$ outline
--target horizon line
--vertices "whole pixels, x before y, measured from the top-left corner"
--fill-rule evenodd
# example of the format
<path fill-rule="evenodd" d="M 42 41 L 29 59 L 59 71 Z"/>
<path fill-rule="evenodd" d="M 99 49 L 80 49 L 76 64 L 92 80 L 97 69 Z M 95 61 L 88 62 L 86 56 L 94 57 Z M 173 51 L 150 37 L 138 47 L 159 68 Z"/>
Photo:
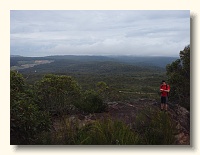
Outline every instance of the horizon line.
<path fill-rule="evenodd" d="M 94 56 L 93 57 L 97 56 L 102 57 L 116 57 L 125 56 L 130 57 L 128 56 L 135 57 L 172 57 L 176 58 L 180 56 L 169 56 L 155 55 L 133 55 L 129 54 L 131 55 L 126 54 L 122 55 L 124 54 L 120 55 L 110 55 L 112 54 L 108 55 L 98 55 L 84 54 L 80 55 L 82 54 L 65 54 L 67 55 L 63 54 L 53 55 L 39 56 L 26 56 L 15 54 L 10 54 L 10 57 L 46 57 L 61 56 L 92 56 L 90 57 Z"/>

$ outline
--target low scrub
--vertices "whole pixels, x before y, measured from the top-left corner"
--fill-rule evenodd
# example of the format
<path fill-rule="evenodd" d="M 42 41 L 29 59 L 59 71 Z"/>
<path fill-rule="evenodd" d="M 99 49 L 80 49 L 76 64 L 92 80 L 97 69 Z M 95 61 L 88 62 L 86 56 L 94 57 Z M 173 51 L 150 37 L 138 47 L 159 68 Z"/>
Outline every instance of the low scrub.
<path fill-rule="evenodd" d="M 107 106 L 107 104 L 103 102 L 102 98 L 94 91 L 92 90 L 88 91 L 86 91 L 82 96 L 81 100 L 75 104 L 76 107 L 81 110 L 85 112 L 86 113 L 99 113 L 105 111 L 105 110 Z"/>
<path fill-rule="evenodd" d="M 173 121 L 167 113 L 158 111 L 154 109 L 144 109 L 142 113 L 139 115 L 138 116 L 134 124 L 134 128 L 141 136 L 143 146 L 144 145 L 170 145 L 174 144 L 175 140 L 174 134 L 176 133 L 175 122 L 173 122 Z"/>
<path fill-rule="evenodd" d="M 39 140 L 37 144 L 72 145 L 175 145 L 175 136 L 176 130 L 173 122 L 170 118 L 166 113 L 150 109 L 149 111 L 145 109 L 143 113 L 139 114 L 132 126 L 130 126 L 121 121 L 110 119 L 112 118 L 106 118 L 99 120 L 88 122 L 84 124 L 84 123 L 79 120 L 75 118 L 71 119 L 72 118 L 62 118 L 56 123 L 59 128 L 52 132 L 47 132 L 42 134 L 38 140 Z"/>
<path fill-rule="evenodd" d="M 50 133 L 43 133 L 38 141 L 38 144 L 44 144 L 65 145 L 133 145 L 140 144 L 140 140 L 139 135 L 135 132 L 131 131 L 129 127 L 125 124 L 123 122 L 111 120 L 112 119 L 99 120 L 79 128 L 79 124 L 76 122 L 72 122 L 68 119 L 63 119 L 59 121 L 59 122 L 62 127 L 57 130 L 57 131 L 50 135 Z"/>
<path fill-rule="evenodd" d="M 111 120 L 112 119 L 104 119 L 106 120 L 96 121 L 94 124 L 87 126 L 81 130 L 78 134 L 77 144 L 90 145 L 133 145 L 140 144 L 140 140 L 139 135 L 135 132 L 131 131 L 129 127 L 125 124 L 123 122 Z"/>

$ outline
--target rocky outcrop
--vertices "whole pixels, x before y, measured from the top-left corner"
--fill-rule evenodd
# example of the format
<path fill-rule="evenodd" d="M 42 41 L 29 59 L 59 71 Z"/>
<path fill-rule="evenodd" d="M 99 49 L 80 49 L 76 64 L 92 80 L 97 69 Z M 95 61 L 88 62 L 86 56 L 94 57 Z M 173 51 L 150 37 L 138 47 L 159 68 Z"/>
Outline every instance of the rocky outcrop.
<path fill-rule="evenodd" d="M 131 102 L 127 101 L 127 102 L 118 101 L 112 102 L 108 102 L 108 107 L 106 112 L 103 113 L 87 114 L 78 113 L 80 114 L 71 115 L 69 119 L 72 124 L 76 122 L 80 128 L 88 124 L 92 123 L 96 120 L 107 118 L 110 118 L 119 120 L 124 122 L 132 128 L 133 127 L 133 123 L 138 115 L 142 112 L 147 116 L 150 114 L 144 113 L 144 109 L 151 109 L 154 111 L 162 112 L 160 110 L 160 104 L 154 100 L 144 99 L 140 99 Z M 175 124 L 176 125 L 177 133 L 175 133 L 176 144 L 179 145 L 189 145 L 190 143 L 190 114 L 188 110 L 184 108 L 179 105 L 173 104 L 169 104 L 169 108 L 167 112 L 167 113 Z"/>
<path fill-rule="evenodd" d="M 176 136 L 175 136 L 177 140 L 176 143 L 178 144 L 189 145 L 190 143 L 190 112 L 186 109 L 182 107 L 179 105 L 171 105 L 170 112 L 170 114 L 173 119 L 176 123 L 176 128 L 178 132 Z"/>

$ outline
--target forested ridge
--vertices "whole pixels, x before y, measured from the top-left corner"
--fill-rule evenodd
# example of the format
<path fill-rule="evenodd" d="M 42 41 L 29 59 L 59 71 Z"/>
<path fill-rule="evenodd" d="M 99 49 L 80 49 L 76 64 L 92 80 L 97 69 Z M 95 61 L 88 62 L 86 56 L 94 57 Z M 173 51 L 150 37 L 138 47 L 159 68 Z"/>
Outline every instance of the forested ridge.
<path fill-rule="evenodd" d="M 155 66 L 163 68 L 165 68 L 166 65 L 172 62 L 178 58 L 176 57 L 167 57 L 149 56 L 145 56 L 147 57 L 141 56 L 142 57 L 136 56 L 85 56 L 67 55 L 57 55 L 59 56 L 54 55 L 56 56 L 37 57 L 29 57 L 15 56 L 11 56 L 11 67 L 14 66 L 19 65 L 19 63 L 17 62 L 24 61 L 43 60 L 65 60 L 77 63 L 82 62 L 105 62 L 107 61 L 116 62 L 134 65 L 139 66 L 137 65 L 144 66 Z"/>
<path fill-rule="evenodd" d="M 32 57 L 11 57 L 11 67 L 29 64 L 33 64 L 37 61 L 48 60 L 47 63 L 34 65 L 23 69 L 11 70 L 11 144 L 55 144 L 82 145 L 92 144 L 115 145 L 120 144 L 125 145 L 129 144 L 136 145 L 164 145 L 181 144 L 177 137 L 180 133 L 186 135 L 190 133 L 187 124 L 181 124 L 181 128 L 177 129 L 177 125 L 181 122 L 179 119 L 173 120 L 176 115 L 176 107 L 185 107 L 184 118 L 187 118 L 186 123 L 189 117 L 187 112 L 190 108 L 189 100 L 190 96 L 188 88 L 190 80 L 190 74 L 188 66 L 190 62 L 190 46 L 186 46 L 180 53 L 180 58 L 161 58 L 138 58 L 122 56 L 118 57 L 90 56 L 64 56 Z M 168 114 L 162 113 L 159 109 L 159 87 L 160 83 L 164 78 L 170 84 L 171 88 L 170 100 L 171 108 Z M 162 68 L 164 63 L 167 68 Z M 189 144 L 185 140 L 183 144 Z M 180 86 L 180 82 L 185 83 Z M 184 101 L 181 99 L 184 95 Z M 165 130 L 166 128 L 171 130 Z"/>

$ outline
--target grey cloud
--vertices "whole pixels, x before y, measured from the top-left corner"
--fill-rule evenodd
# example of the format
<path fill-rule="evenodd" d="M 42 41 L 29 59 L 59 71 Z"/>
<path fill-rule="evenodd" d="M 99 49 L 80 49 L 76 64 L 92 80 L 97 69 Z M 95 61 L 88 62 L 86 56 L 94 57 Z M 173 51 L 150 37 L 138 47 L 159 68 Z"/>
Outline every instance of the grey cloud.
<path fill-rule="evenodd" d="M 11 47 L 11 54 L 19 54 L 19 52 L 26 56 L 41 55 L 73 54 L 107 55 L 110 54 L 128 54 L 137 55 L 138 53 L 146 55 L 170 55 L 177 56 L 181 49 L 190 42 L 190 20 L 189 11 L 11 11 L 11 27 L 10 31 Z M 169 51 L 166 53 L 159 51 Z"/>

